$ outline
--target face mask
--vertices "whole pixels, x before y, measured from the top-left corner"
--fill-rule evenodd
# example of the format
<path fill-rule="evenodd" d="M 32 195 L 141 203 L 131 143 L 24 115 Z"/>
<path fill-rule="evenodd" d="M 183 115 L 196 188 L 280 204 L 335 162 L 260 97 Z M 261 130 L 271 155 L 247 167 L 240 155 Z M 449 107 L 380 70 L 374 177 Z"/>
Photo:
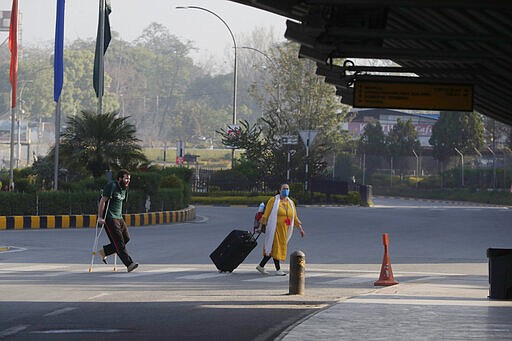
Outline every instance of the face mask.
<path fill-rule="evenodd" d="M 284 197 L 288 197 L 290 192 L 290 190 L 288 189 L 285 189 L 281 190 L 281 195 Z"/>

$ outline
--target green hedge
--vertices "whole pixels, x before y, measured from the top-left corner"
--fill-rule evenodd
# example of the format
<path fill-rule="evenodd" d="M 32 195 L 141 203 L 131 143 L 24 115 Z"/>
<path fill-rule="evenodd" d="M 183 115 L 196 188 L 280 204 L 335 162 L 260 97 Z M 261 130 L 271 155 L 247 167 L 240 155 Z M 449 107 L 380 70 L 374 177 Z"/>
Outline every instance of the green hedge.
<path fill-rule="evenodd" d="M 192 194 L 194 198 L 201 197 L 253 197 L 268 196 L 268 197 L 278 194 L 275 192 L 268 192 L 264 193 L 260 192 L 238 191 L 211 191 L 209 192 L 196 192 L 192 193 Z"/>
<path fill-rule="evenodd" d="M 4 216 L 19 215 L 64 215 L 93 214 L 97 214 L 97 206 L 100 195 L 99 191 L 67 192 L 60 192 L 16 193 L 0 192 L 0 215 Z M 178 189 L 160 189 L 157 193 L 150 196 L 151 204 L 150 211 L 169 211 L 182 209 L 188 206 L 189 200 L 182 190 Z M 125 206 L 125 213 L 140 213 L 145 211 L 146 194 L 140 190 L 129 191 L 127 202 Z"/>
<path fill-rule="evenodd" d="M 193 196 L 191 200 L 192 204 L 213 205 L 243 205 L 258 206 L 262 202 L 266 204 L 270 196 L 254 196 L 250 197 L 244 196 L 214 196 L 210 197 L 198 196 Z"/>
<path fill-rule="evenodd" d="M 262 202 L 266 204 L 270 197 L 276 194 L 247 196 L 241 195 L 231 195 L 224 192 L 224 196 L 219 195 L 220 193 L 210 196 L 204 196 L 202 192 L 200 196 L 193 195 L 191 202 L 194 204 L 213 205 L 252 205 L 256 206 Z M 360 205 L 360 194 L 357 192 L 350 192 L 346 195 L 330 195 L 330 196 L 328 201 L 325 194 L 314 192 L 312 200 L 307 200 L 307 198 L 294 196 L 292 198 L 296 204 L 303 204 L 307 203 L 324 204 L 328 203 L 332 204 L 349 205 Z"/>
<path fill-rule="evenodd" d="M 0 215 L 59 215 L 96 214 L 98 201 L 100 197 L 100 190 L 107 182 L 106 176 L 96 179 L 90 177 L 79 181 L 65 182 L 60 183 L 61 190 L 56 192 L 52 191 L 36 191 L 35 181 L 28 175 L 21 172 L 17 172 L 15 192 L 0 192 Z M 191 194 L 190 181 L 192 170 L 184 167 L 169 167 L 171 168 L 158 169 L 142 172 L 131 172 L 132 178 L 127 202 L 124 208 L 127 213 L 138 213 L 145 212 L 145 205 L 148 194 L 151 202 L 150 211 L 160 211 L 177 210 L 185 208 L 189 205 Z"/>
<path fill-rule="evenodd" d="M 151 203 L 149 212 L 167 211 L 171 211 L 186 208 L 188 205 L 188 201 L 186 201 L 183 191 L 179 189 L 160 189 L 157 194 L 150 195 L 149 199 Z M 136 213 L 145 212 L 146 194 L 142 191 L 130 191 L 126 205 L 126 213 Z"/>

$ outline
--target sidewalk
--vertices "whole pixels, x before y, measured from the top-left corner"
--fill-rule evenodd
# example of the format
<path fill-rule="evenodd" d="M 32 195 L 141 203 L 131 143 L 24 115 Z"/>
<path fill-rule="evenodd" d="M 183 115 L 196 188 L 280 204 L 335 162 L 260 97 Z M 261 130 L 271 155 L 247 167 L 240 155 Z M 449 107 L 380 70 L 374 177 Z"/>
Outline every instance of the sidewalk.
<path fill-rule="evenodd" d="M 489 288 L 488 275 L 477 275 L 442 275 L 401 282 L 397 285 L 382 288 L 368 294 L 344 299 L 324 310 L 310 316 L 281 334 L 277 340 L 398 340 L 465 340 L 469 339 L 490 340 L 512 340 L 512 300 L 488 300 Z M 400 280 L 395 273 L 395 279 Z"/>

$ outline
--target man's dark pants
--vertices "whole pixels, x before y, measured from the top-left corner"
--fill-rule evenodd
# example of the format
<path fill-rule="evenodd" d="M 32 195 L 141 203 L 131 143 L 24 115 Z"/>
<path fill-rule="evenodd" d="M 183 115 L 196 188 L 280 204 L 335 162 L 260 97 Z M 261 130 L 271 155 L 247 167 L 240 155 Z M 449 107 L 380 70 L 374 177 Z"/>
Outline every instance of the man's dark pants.
<path fill-rule="evenodd" d="M 125 266 L 129 266 L 133 261 L 126 251 L 126 245 L 129 241 L 130 237 L 126 223 L 123 219 L 116 219 L 108 218 L 105 222 L 105 230 L 111 243 L 104 246 L 104 251 L 106 256 L 116 253 L 119 257 Z"/>

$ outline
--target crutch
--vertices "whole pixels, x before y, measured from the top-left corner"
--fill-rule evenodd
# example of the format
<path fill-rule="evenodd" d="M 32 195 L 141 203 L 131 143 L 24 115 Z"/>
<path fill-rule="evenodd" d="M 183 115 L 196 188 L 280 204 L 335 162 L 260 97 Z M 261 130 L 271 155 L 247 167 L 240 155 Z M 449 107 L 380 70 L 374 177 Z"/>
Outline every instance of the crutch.
<path fill-rule="evenodd" d="M 94 259 L 97 253 L 97 249 L 100 237 L 104 227 L 103 223 L 100 228 L 97 219 L 95 229 L 95 237 L 92 250 L 92 256 L 90 265 L 89 270 L 89 272 L 92 272 L 93 267 L 94 263 Z M 117 254 L 115 254 L 114 257 L 114 266 L 113 271 L 117 271 Z M 105 216 L 108 211 L 110 200 L 109 198 L 105 210 Z"/>

